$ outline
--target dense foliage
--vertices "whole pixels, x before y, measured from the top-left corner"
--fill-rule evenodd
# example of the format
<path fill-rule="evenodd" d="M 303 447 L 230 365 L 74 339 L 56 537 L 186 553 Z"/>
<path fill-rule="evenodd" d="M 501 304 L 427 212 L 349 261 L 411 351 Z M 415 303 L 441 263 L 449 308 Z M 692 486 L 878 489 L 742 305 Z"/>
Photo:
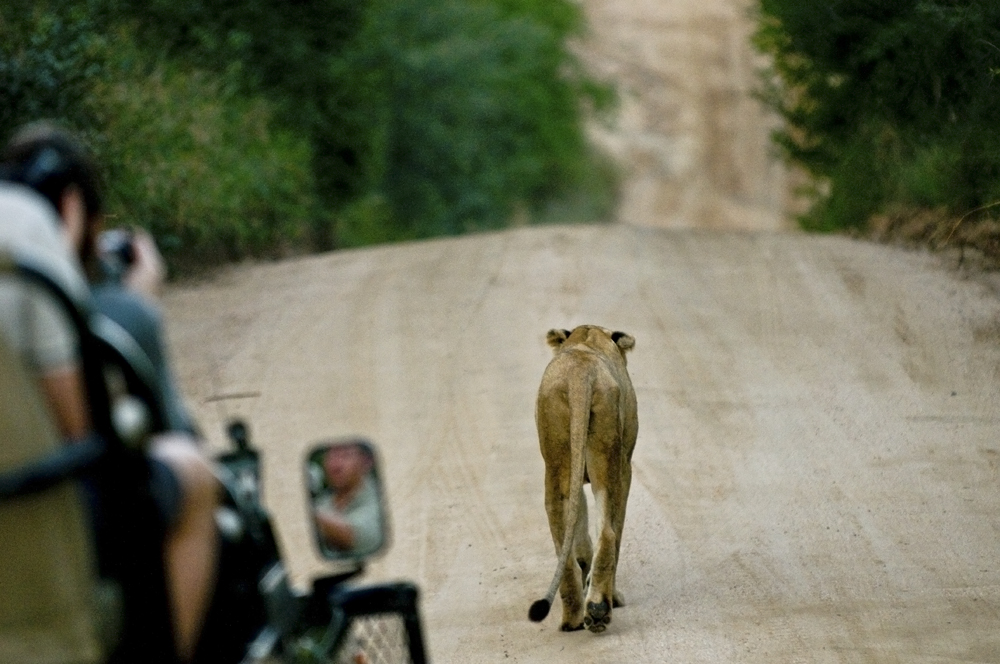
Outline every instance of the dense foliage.
<path fill-rule="evenodd" d="M 90 83 L 101 117 L 99 125 L 106 140 L 100 143 L 110 200 L 116 202 L 115 216 L 128 223 L 139 222 L 155 234 L 177 264 L 233 259 L 249 255 L 267 255 L 305 244 L 306 224 L 317 208 L 308 143 L 289 130 L 275 125 L 272 105 L 265 98 L 240 95 L 220 77 L 164 62 L 150 68 L 143 65 L 143 57 L 125 35 L 117 37 L 114 63 L 108 65 L 110 75 Z"/>
<path fill-rule="evenodd" d="M 610 108 L 611 94 L 582 73 L 566 43 L 583 28 L 580 10 L 571 0 L 247 0 L 238 4 L 225 0 L 5 0 L 0 8 L 0 139 L 24 121 L 43 117 L 57 120 L 86 135 L 106 166 L 113 223 L 145 225 L 155 233 L 174 264 L 452 234 L 563 214 L 595 218 L 607 213 L 613 200 L 614 174 L 586 144 L 581 126 L 586 113 Z"/>
<path fill-rule="evenodd" d="M 92 127 L 95 119 L 89 114 L 90 80 L 103 76 L 102 40 L 97 36 L 90 15 L 79 9 L 56 13 L 33 11 L 31 3 L 18 0 L 10 0 L 9 4 L 0 6 L 0 126 L 5 137 L 13 128 L 25 122 L 45 117 L 55 117 L 77 127 Z"/>
<path fill-rule="evenodd" d="M 341 238 L 351 244 L 389 237 L 425 237 L 506 225 L 519 203 L 535 210 L 579 182 L 589 160 L 577 119 L 582 90 L 579 77 L 560 76 L 567 63 L 565 48 L 549 26 L 522 16 L 504 19 L 498 7 L 461 1 L 374 0 L 372 12 L 349 46 L 348 54 L 336 67 L 337 90 L 362 91 L 365 104 L 342 116 L 345 141 L 358 159 L 359 186 L 367 194 L 344 214 Z"/>
<path fill-rule="evenodd" d="M 785 117 L 787 127 L 776 136 L 789 157 L 817 177 L 816 203 L 803 221 L 808 228 L 827 229 L 862 226 L 874 214 L 904 207 L 937 208 L 960 214 L 1000 199 L 1000 11 L 1000 4 L 990 0 L 895 0 L 886 3 L 861 0 L 760 0 L 761 22 L 754 43 L 774 61 L 763 97 Z"/>

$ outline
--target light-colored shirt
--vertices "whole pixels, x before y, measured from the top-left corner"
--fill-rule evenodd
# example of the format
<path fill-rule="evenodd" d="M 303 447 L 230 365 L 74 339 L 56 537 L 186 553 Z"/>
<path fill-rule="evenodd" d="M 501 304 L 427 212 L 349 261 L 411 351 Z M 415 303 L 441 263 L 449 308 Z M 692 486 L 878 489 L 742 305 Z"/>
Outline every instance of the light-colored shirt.
<path fill-rule="evenodd" d="M 354 548 L 349 551 L 340 551 L 327 545 L 327 549 L 335 555 L 362 556 L 374 553 L 382 543 L 383 533 L 380 502 L 377 489 L 370 474 L 364 478 L 361 487 L 346 508 L 340 509 L 335 506 L 333 493 L 325 493 L 316 500 L 315 507 L 317 511 L 326 511 L 341 515 L 350 523 L 354 538 Z"/>
<path fill-rule="evenodd" d="M 87 298 L 88 288 L 78 262 L 64 238 L 57 213 L 48 201 L 29 188 L 0 181 L 0 251 L 41 270 L 74 298 Z M 0 331 L 14 350 L 32 370 L 42 372 L 67 366 L 73 363 L 78 355 L 77 335 L 63 309 L 43 288 L 18 276 L 0 275 Z"/>

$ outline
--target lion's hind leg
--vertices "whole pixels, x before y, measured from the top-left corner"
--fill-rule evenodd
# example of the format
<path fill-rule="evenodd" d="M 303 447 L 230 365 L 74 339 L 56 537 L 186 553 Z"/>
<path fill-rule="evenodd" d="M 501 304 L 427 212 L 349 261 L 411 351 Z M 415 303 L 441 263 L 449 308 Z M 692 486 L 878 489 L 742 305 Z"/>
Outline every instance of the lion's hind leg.
<path fill-rule="evenodd" d="M 581 488 L 578 500 L 577 518 L 574 525 L 573 554 L 567 561 L 560 589 L 560 595 L 563 606 L 563 617 L 560 627 L 561 631 L 576 631 L 584 628 L 585 610 L 584 601 L 593 549 L 588 530 L 588 517 L 585 497 Z"/>
<path fill-rule="evenodd" d="M 581 512 L 578 508 L 576 521 L 572 526 L 574 536 L 570 551 L 566 557 L 559 582 L 558 592 L 562 601 L 562 621 L 560 627 L 561 631 L 576 631 L 584 628 L 584 575 L 575 555 L 577 551 L 576 535 L 580 530 L 581 516 L 584 523 L 582 530 L 586 531 L 586 512 Z M 561 556 L 564 536 L 567 528 L 566 520 L 571 501 L 569 495 L 569 481 L 562 468 L 554 464 L 546 465 L 546 509 L 552 538 L 557 556 Z M 585 546 L 590 546 L 589 536 Z M 581 488 L 580 493 L 581 499 L 583 492 Z"/>
<path fill-rule="evenodd" d="M 617 532 L 612 523 L 614 517 L 609 514 L 609 491 L 607 487 L 592 484 L 594 488 L 595 500 L 599 514 L 597 547 L 591 572 L 591 582 L 587 592 L 585 626 L 591 631 L 596 633 L 603 632 L 611 621 L 613 607 L 621 596 L 615 597 L 615 574 L 617 563 Z"/>
<path fill-rule="evenodd" d="M 563 607 L 562 621 L 560 625 L 561 631 L 576 631 L 584 628 L 585 613 L 584 608 L 583 578 L 580 570 L 575 561 L 570 560 L 565 571 L 560 590 L 560 595 Z"/>

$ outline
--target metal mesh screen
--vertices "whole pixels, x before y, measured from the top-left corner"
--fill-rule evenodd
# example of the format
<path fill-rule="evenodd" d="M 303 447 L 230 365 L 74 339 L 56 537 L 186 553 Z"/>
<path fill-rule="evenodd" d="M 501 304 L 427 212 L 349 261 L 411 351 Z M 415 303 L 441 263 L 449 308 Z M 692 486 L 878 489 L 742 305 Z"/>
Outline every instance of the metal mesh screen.
<path fill-rule="evenodd" d="M 357 617 L 353 620 L 348 637 L 337 659 L 335 664 L 403 664 L 411 662 L 408 639 L 404 626 L 403 619 L 399 614 L 380 614 Z"/>

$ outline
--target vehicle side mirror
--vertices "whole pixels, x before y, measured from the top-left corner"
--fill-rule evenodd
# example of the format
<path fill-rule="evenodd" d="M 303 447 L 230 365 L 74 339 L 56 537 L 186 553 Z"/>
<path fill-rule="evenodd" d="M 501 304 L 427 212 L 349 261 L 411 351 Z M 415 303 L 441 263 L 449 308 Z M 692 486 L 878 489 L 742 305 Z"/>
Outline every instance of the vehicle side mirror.
<path fill-rule="evenodd" d="M 318 444 L 309 451 L 306 461 L 306 478 L 309 494 L 314 538 L 321 556 L 331 560 L 360 560 L 376 554 L 386 546 L 389 538 L 388 518 L 377 452 L 374 446 L 364 439 L 347 439 Z"/>

